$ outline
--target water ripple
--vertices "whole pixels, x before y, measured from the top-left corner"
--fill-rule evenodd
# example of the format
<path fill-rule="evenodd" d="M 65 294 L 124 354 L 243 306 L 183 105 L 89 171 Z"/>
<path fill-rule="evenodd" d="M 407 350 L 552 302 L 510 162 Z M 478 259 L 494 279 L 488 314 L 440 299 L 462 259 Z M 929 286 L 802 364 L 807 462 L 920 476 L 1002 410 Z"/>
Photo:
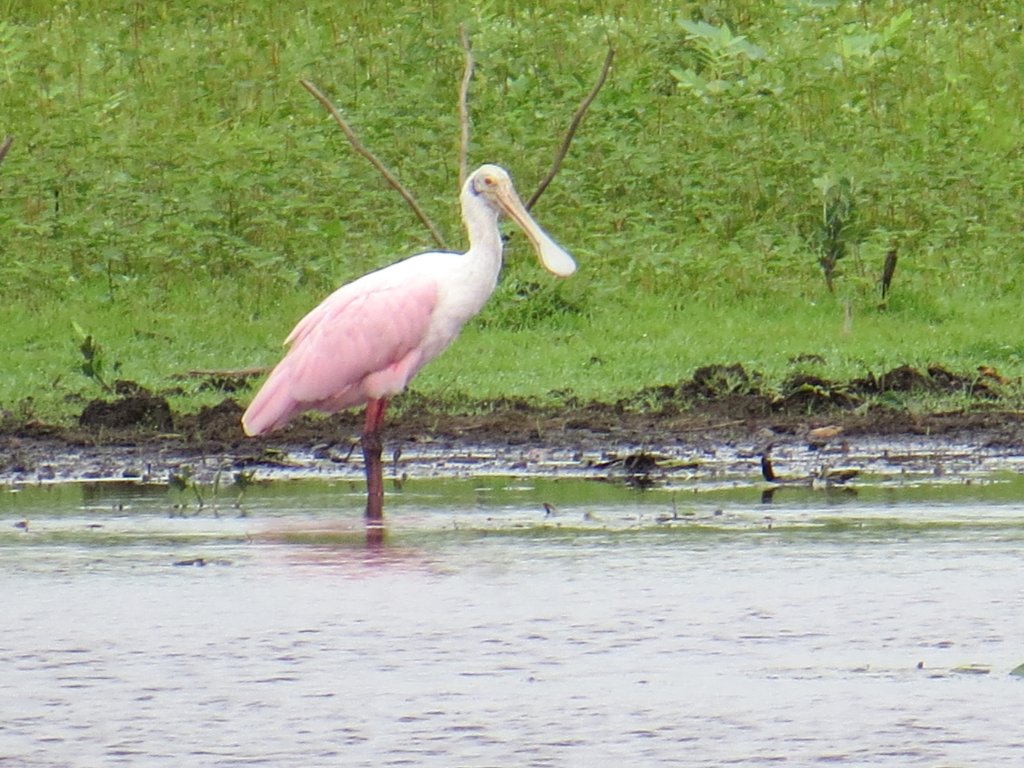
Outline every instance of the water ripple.
<path fill-rule="evenodd" d="M 1007 673 L 1023 659 L 1020 568 L 1024 504 L 924 507 L 774 505 L 771 531 L 756 500 L 693 508 L 695 522 L 654 523 L 658 497 L 644 495 L 634 505 L 559 502 L 559 515 L 574 525 L 551 525 L 526 505 L 480 510 L 415 508 L 399 515 L 387 546 L 369 551 L 358 541 L 358 518 L 276 496 L 262 513 L 258 498 L 246 518 L 168 517 L 135 497 L 133 515 L 35 509 L 29 529 L 0 535 L 0 670 L 0 766 L 129 765 L 133 766 L 488 765 L 857 765 L 1014 764 L 1022 746 L 1018 725 L 1024 684 Z M 185 558 L 202 559 L 206 567 L 174 567 Z"/>

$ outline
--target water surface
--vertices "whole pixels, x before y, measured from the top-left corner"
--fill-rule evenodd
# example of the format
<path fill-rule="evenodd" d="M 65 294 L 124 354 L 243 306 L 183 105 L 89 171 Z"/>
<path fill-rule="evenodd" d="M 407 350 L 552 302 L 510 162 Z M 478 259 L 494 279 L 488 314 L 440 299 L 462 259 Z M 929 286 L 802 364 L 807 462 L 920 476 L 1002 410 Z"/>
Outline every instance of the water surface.
<path fill-rule="evenodd" d="M 1019 761 L 1024 680 L 1008 674 L 1024 660 L 1023 487 L 1016 474 L 981 482 L 918 485 L 866 484 L 854 491 L 782 489 L 768 500 L 755 488 L 679 489 L 642 493 L 602 483 L 501 479 L 409 482 L 389 496 L 390 531 L 384 547 L 366 547 L 359 518 L 362 488 L 351 483 L 280 483 L 248 489 L 238 508 L 227 490 L 198 509 L 195 498 L 158 487 L 117 484 L 67 485 L 0 490 L 0 766 L 603 765 L 996 765 Z"/>

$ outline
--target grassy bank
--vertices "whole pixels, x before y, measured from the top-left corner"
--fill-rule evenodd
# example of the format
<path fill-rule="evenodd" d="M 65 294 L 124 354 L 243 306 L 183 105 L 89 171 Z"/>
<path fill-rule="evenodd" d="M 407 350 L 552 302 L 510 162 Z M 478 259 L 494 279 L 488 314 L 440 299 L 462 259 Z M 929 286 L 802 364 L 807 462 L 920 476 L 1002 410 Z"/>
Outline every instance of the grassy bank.
<path fill-rule="evenodd" d="M 99 342 L 109 378 L 128 377 L 160 391 L 174 387 L 181 408 L 217 397 L 175 376 L 192 368 L 231 368 L 272 363 L 291 324 L 339 282 L 432 245 L 426 232 L 297 83 L 306 76 L 331 95 L 369 145 L 413 188 L 454 247 L 463 247 L 455 200 L 458 122 L 454 100 L 462 65 L 457 26 L 465 22 L 475 47 L 472 162 L 502 162 L 527 194 L 544 174 L 575 106 L 594 79 L 609 43 L 616 48 L 616 64 L 555 182 L 534 210 L 545 227 L 575 254 L 582 268 L 574 279 L 557 285 L 538 270 L 520 237 L 510 243 L 508 268 L 497 296 L 451 350 L 415 380 L 421 392 L 540 397 L 555 389 L 603 399 L 687 376 L 705 363 L 739 361 L 779 380 L 798 355 L 820 355 L 822 373 L 838 379 L 907 362 L 966 371 L 987 364 L 1013 379 L 1024 375 L 1024 339 L 1019 331 L 1022 83 L 1018 65 L 1024 52 L 1009 3 L 849 4 L 742 2 L 716 5 L 624 2 L 492 4 L 483 12 L 440 1 L 423 9 L 356 2 L 200 3 L 0 2 L 0 132 L 16 139 L 0 170 L 0 319 L 4 328 L 0 410 L 46 418 L 70 419 L 99 388 L 83 374 L 75 322 Z M 894 248 L 899 257 L 888 297 L 878 287 L 886 254 Z M 822 264 L 835 265 L 829 290 Z"/>

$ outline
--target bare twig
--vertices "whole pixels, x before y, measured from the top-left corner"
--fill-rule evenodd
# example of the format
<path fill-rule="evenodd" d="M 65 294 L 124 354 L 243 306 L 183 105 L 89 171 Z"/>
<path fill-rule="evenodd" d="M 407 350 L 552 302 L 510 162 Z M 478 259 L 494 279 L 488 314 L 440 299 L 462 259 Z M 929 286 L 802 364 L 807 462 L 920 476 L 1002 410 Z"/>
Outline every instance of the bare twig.
<path fill-rule="evenodd" d="M 255 366 L 238 369 L 228 369 L 224 370 L 210 369 L 197 369 L 189 370 L 181 374 L 176 374 L 174 378 L 184 379 L 185 378 L 237 378 L 241 379 L 258 377 L 270 371 L 270 366 Z"/>
<path fill-rule="evenodd" d="M 443 236 L 419 205 L 412 194 L 359 139 L 330 100 L 310 80 L 302 79 L 301 83 L 328 111 L 341 128 L 355 151 L 369 161 L 395 190 L 401 195 L 430 233 L 436 243 L 442 248 L 447 248 Z"/>
<path fill-rule="evenodd" d="M 460 24 L 460 36 L 465 58 L 465 65 L 459 93 L 460 142 L 459 163 L 459 184 L 460 190 L 468 175 L 468 158 L 470 131 L 470 118 L 468 106 L 468 95 L 474 64 L 470 41 L 464 24 Z"/>
<path fill-rule="evenodd" d="M 12 144 L 14 139 L 13 136 L 6 136 L 3 142 L 0 146 L 0 163 L 1 165 Z"/>
<path fill-rule="evenodd" d="M 582 101 L 574 114 L 562 143 L 556 155 L 550 170 L 526 204 L 526 208 L 530 209 L 537 201 L 560 170 L 560 166 L 568 151 L 575 134 L 587 111 L 605 82 L 609 73 L 615 53 L 613 47 L 609 49 L 597 80 L 591 91 Z"/>

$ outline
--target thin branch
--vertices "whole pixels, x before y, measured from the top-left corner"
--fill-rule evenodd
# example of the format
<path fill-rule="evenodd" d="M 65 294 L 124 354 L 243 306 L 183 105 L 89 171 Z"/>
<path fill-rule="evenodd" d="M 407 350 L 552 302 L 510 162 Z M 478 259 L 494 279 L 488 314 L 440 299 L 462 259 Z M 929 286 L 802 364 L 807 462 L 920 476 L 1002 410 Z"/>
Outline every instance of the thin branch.
<path fill-rule="evenodd" d="M 383 164 L 359 139 L 330 100 L 309 80 L 303 79 L 299 81 L 328 111 L 341 128 L 355 151 L 369 161 L 395 190 L 401 195 L 430 233 L 436 243 L 442 248 L 447 248 L 445 241 L 437 228 L 421 208 L 410 191 Z"/>
<path fill-rule="evenodd" d="M 460 191 L 468 175 L 468 158 L 470 131 L 470 118 L 468 106 L 468 95 L 474 64 L 470 41 L 464 24 L 460 24 L 460 37 L 464 53 L 465 61 L 464 71 L 459 93 L 460 142 L 459 165 L 459 183 Z"/>
<path fill-rule="evenodd" d="M 12 144 L 14 139 L 13 136 L 8 135 L 0 146 L 0 163 L 1 165 Z"/>
<path fill-rule="evenodd" d="M 615 53 L 615 49 L 610 47 L 597 80 L 591 91 L 582 101 L 573 116 L 565 136 L 550 170 L 526 204 L 528 211 L 534 205 L 560 170 L 560 166 L 568 151 L 575 134 L 587 111 L 605 82 L 609 73 Z"/>
<path fill-rule="evenodd" d="M 238 369 L 228 369 L 224 370 L 208 369 L 195 369 L 174 375 L 175 379 L 198 378 L 236 378 L 240 379 L 253 378 L 260 376 L 270 371 L 271 366 L 255 366 Z"/>

